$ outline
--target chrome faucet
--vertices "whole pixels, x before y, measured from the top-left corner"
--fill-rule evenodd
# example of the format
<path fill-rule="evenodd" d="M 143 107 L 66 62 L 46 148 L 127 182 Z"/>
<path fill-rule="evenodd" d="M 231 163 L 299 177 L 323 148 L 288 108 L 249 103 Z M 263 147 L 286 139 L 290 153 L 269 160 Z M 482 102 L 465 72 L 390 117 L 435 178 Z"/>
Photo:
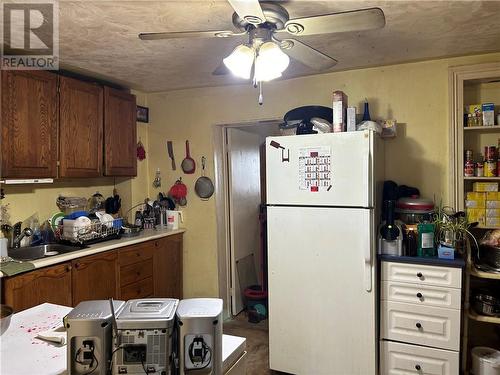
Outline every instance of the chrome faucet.
<path fill-rule="evenodd" d="M 24 237 L 29 237 L 33 234 L 33 230 L 32 229 L 28 227 L 21 231 L 21 228 L 22 222 L 17 222 L 13 227 L 13 243 L 12 241 L 13 248 L 19 248 L 21 242 Z"/>

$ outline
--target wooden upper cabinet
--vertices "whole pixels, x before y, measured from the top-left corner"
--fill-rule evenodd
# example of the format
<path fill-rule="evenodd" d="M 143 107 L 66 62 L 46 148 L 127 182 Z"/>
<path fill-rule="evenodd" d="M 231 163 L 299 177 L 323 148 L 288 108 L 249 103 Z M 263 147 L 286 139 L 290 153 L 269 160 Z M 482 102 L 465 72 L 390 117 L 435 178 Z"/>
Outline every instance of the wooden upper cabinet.
<path fill-rule="evenodd" d="M 60 77 L 60 114 L 59 147 L 59 158 L 60 162 L 59 177 L 97 177 L 102 175 L 103 114 L 103 88 L 97 84 L 81 81 L 67 77 Z"/>
<path fill-rule="evenodd" d="M 136 100 L 135 96 L 126 92 L 106 87 L 104 89 L 104 174 L 108 176 L 137 176 L 136 142 Z"/>
<path fill-rule="evenodd" d="M 57 92 L 58 76 L 52 73 L 41 71 L 2 71 L 2 103 L 1 107 L 2 117 L 2 133 L 1 149 L 2 163 L 1 178 L 52 178 L 57 177 L 57 141 L 58 119 L 58 103 Z"/>

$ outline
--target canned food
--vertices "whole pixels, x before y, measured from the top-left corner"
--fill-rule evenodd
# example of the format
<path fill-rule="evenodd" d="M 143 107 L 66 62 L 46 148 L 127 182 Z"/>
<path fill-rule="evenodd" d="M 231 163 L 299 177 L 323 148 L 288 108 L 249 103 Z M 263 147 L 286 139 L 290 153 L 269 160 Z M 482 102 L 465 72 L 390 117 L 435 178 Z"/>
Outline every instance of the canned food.
<path fill-rule="evenodd" d="M 495 161 L 486 161 L 484 164 L 484 176 L 489 177 L 493 177 L 497 176 L 497 162 Z"/>
<path fill-rule="evenodd" d="M 473 151 L 471 150 L 466 150 L 465 153 L 465 161 L 472 161 L 473 157 Z"/>
<path fill-rule="evenodd" d="M 486 146 L 485 149 L 485 161 L 496 161 L 497 159 L 497 148 L 494 146 Z"/>
<path fill-rule="evenodd" d="M 465 163 L 464 172 L 464 176 L 467 177 L 473 177 L 474 175 L 474 169 L 475 163 L 471 160 L 467 160 Z"/>
<path fill-rule="evenodd" d="M 484 175 L 484 164 L 481 162 L 480 164 L 479 162 L 475 164 L 474 175 L 477 177 L 483 177 Z M 497 170 L 500 165 L 500 163 L 497 163 Z M 498 174 L 498 169 L 497 171 L 497 176 Z"/>

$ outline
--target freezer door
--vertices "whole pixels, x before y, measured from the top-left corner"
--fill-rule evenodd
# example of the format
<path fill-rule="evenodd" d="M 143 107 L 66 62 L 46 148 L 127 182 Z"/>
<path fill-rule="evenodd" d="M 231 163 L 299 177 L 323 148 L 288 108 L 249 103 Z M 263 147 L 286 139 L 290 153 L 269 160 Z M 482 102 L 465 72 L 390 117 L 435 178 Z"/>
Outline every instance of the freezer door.
<path fill-rule="evenodd" d="M 361 207 L 373 207 L 373 156 L 374 134 L 370 131 L 334 133 L 315 135 L 287 136 L 283 137 L 266 137 L 266 159 L 267 203 L 271 205 L 303 205 Z"/>
<path fill-rule="evenodd" d="M 376 375 L 376 317 L 375 258 L 373 224 L 373 210 L 366 209 L 308 207 L 268 207 L 269 322 L 269 348 L 271 369 L 299 375 Z"/>

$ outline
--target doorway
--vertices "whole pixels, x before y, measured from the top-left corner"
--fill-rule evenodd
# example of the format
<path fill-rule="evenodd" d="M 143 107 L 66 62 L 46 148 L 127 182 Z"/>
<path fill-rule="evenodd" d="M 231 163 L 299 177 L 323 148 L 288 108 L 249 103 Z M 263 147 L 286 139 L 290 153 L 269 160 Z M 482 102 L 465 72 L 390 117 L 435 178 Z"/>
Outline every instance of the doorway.
<path fill-rule="evenodd" d="M 214 126 L 215 136 L 216 201 L 217 211 L 218 243 L 219 293 L 224 302 L 225 317 L 235 316 L 244 309 L 243 290 L 251 285 L 262 285 L 266 261 L 263 255 L 263 245 L 262 236 L 265 229 L 262 221 L 261 209 L 265 204 L 265 140 L 267 136 L 279 135 L 280 120 L 218 125 Z"/>

